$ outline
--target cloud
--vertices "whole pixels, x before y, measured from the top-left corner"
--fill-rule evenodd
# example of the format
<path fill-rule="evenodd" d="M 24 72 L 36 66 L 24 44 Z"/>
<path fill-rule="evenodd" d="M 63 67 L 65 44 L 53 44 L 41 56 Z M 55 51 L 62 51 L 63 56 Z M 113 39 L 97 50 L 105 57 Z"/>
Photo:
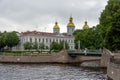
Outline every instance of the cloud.
<path fill-rule="evenodd" d="M 66 26 L 68 22 L 70 16 L 72 13 L 73 19 L 74 17 L 74 22 L 76 26 L 76 28 L 82 28 L 83 25 L 85 20 L 87 20 L 90 26 L 94 26 L 99 23 L 98 19 L 100 16 L 100 14 L 104 8 L 107 2 L 107 0 L 0 0 L 0 25 L 9 25 L 5 27 L 0 26 L 0 30 L 15 30 L 22 31 L 31 30 L 48 31 L 52 32 L 52 29 L 56 20 L 58 21 L 61 28 L 61 32 L 66 32 Z M 11 26 L 11 28 L 7 27 L 10 26 Z"/>

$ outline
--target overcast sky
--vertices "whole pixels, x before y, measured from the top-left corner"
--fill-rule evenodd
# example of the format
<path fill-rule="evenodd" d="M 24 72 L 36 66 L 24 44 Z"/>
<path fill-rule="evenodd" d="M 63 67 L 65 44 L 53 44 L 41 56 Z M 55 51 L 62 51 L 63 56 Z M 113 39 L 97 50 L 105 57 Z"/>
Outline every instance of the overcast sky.
<path fill-rule="evenodd" d="M 56 20 L 57 20 L 60 27 L 60 32 L 66 32 L 67 27 L 66 29 L 67 24 L 69 21 L 70 14 L 71 16 L 72 14 L 74 25 L 75 23 L 76 29 L 82 29 L 83 25 L 84 25 L 84 21 L 87 20 L 90 27 L 97 25 L 99 22 L 100 13 L 102 12 L 106 5 L 108 0 L 0 0 L 0 31 L 4 31 L 5 30 L 9 31 L 13 31 L 13 30 L 21 32 L 22 31 L 32 31 L 34 30 L 47 32 L 51 32 L 53 31 L 53 27 Z"/>

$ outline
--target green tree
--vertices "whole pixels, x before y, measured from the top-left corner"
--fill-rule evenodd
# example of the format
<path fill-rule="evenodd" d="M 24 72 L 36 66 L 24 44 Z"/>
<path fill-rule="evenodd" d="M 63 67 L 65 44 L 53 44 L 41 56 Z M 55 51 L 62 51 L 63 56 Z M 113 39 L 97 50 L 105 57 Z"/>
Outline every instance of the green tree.
<path fill-rule="evenodd" d="M 3 47 L 4 49 L 4 44 L 1 37 L 0 38 L 0 51 Z"/>
<path fill-rule="evenodd" d="M 24 42 L 24 48 L 25 50 L 29 50 L 32 49 L 32 44 L 30 42 L 26 42 L 25 44 Z"/>
<path fill-rule="evenodd" d="M 58 43 L 57 43 L 53 41 L 50 46 L 50 49 L 53 50 L 58 50 L 59 48 L 59 47 Z"/>
<path fill-rule="evenodd" d="M 114 15 L 111 28 L 110 27 L 109 31 L 106 36 L 106 43 L 107 45 L 105 46 L 111 50 L 120 50 L 120 5 L 118 10 Z"/>
<path fill-rule="evenodd" d="M 79 31 L 75 36 L 75 45 L 76 43 L 75 47 L 78 48 L 78 41 L 80 41 L 80 44 L 82 49 L 87 48 L 94 49 L 95 47 L 95 42 L 94 44 L 95 40 L 95 35 L 94 37 L 95 33 L 94 29 L 90 28 L 92 29 L 84 29 Z"/>
<path fill-rule="evenodd" d="M 51 48 L 51 50 L 57 51 L 61 51 L 62 50 L 64 45 L 64 41 L 60 41 L 60 43 L 55 42 L 53 41 L 50 46 Z M 65 44 L 66 49 L 69 49 L 69 45 L 66 41 Z"/>
<path fill-rule="evenodd" d="M 47 46 L 44 48 L 49 49 L 49 47 Z"/>
<path fill-rule="evenodd" d="M 73 35 L 76 35 L 82 30 L 78 29 L 74 31 Z"/>
<path fill-rule="evenodd" d="M 7 36 L 7 32 L 5 30 L 4 32 L 0 34 L 0 49 L 4 48 L 7 44 L 6 45 Z"/>
<path fill-rule="evenodd" d="M 102 38 L 100 34 L 99 29 L 100 28 L 98 24 L 97 27 L 93 27 L 88 29 L 77 30 L 73 33 L 76 33 L 74 34 L 75 38 L 75 48 L 78 49 L 78 41 L 80 41 L 80 45 L 81 49 L 89 48 L 90 49 L 97 49 L 102 48 L 102 43 L 101 45 L 102 39 Z"/>
<path fill-rule="evenodd" d="M 94 34 L 94 42 L 93 42 L 96 49 L 98 49 L 103 48 L 104 44 L 103 45 L 104 41 L 103 43 L 104 40 L 100 32 L 100 25 L 98 25 L 95 27 Z"/>
<path fill-rule="evenodd" d="M 60 41 L 60 44 L 59 42 L 58 47 L 59 51 L 63 49 L 64 43 L 64 41 Z"/>
<path fill-rule="evenodd" d="M 0 32 L 0 50 L 5 47 L 5 43 L 3 41 L 3 33 Z"/>
<path fill-rule="evenodd" d="M 45 44 L 44 43 L 40 43 L 39 46 L 40 51 L 41 49 L 41 54 L 42 52 L 42 50 L 45 49 Z"/>
<path fill-rule="evenodd" d="M 66 41 L 65 43 L 65 47 L 68 51 L 69 47 L 69 45 Z"/>
<path fill-rule="evenodd" d="M 36 50 L 38 49 L 38 45 L 36 41 L 33 43 L 33 49 L 37 49 Z"/>
<path fill-rule="evenodd" d="M 12 31 L 14 32 L 9 32 L 7 33 L 6 44 L 9 48 L 10 46 L 10 49 L 15 46 L 18 45 L 19 41 L 20 41 L 18 36 L 17 36 L 16 32 Z"/>
<path fill-rule="evenodd" d="M 64 41 L 62 41 L 58 44 L 59 46 L 59 51 L 63 49 L 64 47 Z M 68 45 L 67 41 L 65 41 L 65 49 L 69 49 L 69 43 Z"/>
<path fill-rule="evenodd" d="M 103 40 L 104 38 L 103 43 L 105 46 L 106 47 L 112 50 L 119 49 L 118 47 L 120 46 L 116 44 L 119 44 L 120 41 L 118 40 L 120 40 L 118 34 L 119 36 L 120 30 L 119 32 L 120 26 L 119 28 L 120 23 L 119 25 L 120 21 L 119 19 L 120 17 L 119 18 L 120 10 L 120 0 L 109 0 L 107 5 L 101 14 L 100 19 L 100 28 L 101 32 L 100 30 Z"/>

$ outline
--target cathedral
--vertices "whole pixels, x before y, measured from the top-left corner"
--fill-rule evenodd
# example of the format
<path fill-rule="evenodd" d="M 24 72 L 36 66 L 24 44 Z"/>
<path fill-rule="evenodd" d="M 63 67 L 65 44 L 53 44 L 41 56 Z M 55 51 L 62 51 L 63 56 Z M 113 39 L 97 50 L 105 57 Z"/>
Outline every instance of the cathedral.
<path fill-rule="evenodd" d="M 20 38 L 20 42 L 18 46 L 14 47 L 13 50 L 24 50 L 24 44 L 27 42 L 33 43 L 37 42 L 38 44 L 43 43 L 45 43 L 43 44 L 49 48 L 50 48 L 50 45 L 53 41 L 59 43 L 62 41 L 66 41 L 68 43 L 69 47 L 70 50 L 74 50 L 75 45 L 74 44 L 74 36 L 72 35 L 75 29 L 75 26 L 73 22 L 73 18 L 71 17 L 70 16 L 69 22 L 69 24 L 68 22 L 66 29 L 67 27 L 67 33 L 65 34 L 61 34 L 60 32 L 60 28 L 57 21 L 56 23 L 55 21 L 55 25 L 53 27 L 53 33 L 46 32 L 32 31 L 22 32 L 18 34 L 19 38 Z"/>
<path fill-rule="evenodd" d="M 48 47 L 49 49 L 50 47 L 50 45 L 53 41 L 59 43 L 62 41 L 64 41 L 68 43 L 69 47 L 70 50 L 74 50 L 75 45 L 74 42 L 74 38 L 73 33 L 75 30 L 75 24 L 74 26 L 72 15 L 69 19 L 69 22 L 66 27 L 67 29 L 67 33 L 65 34 L 60 33 L 60 28 L 57 21 L 56 23 L 55 21 L 55 25 L 53 27 L 53 33 L 45 32 L 34 31 L 30 31 L 18 33 L 19 39 L 20 37 L 20 41 L 19 45 L 18 45 L 12 49 L 15 50 L 24 50 L 24 44 L 27 42 L 33 43 L 37 42 L 37 44 L 44 43 L 44 45 Z M 83 29 L 87 29 L 90 27 L 87 25 L 87 21 L 85 21 L 85 26 L 84 24 Z"/>

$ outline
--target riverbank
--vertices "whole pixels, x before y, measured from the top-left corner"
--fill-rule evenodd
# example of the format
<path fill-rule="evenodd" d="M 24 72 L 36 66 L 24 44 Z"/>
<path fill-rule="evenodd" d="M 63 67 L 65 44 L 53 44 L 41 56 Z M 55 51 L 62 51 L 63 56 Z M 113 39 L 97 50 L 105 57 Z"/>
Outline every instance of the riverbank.
<path fill-rule="evenodd" d="M 9 56 L 4 55 L 0 55 L 0 62 L 2 62 L 6 63 L 4 62 L 9 63 L 7 62 L 14 63 L 81 63 L 85 61 L 95 61 L 93 60 L 97 61 L 96 60 L 100 61 L 101 57 L 87 56 L 80 56 L 72 57 L 69 55 L 68 54 L 66 50 L 63 50 L 58 53 L 55 53 L 47 54 L 43 56 L 39 55 L 38 56 L 34 55 L 28 55 L 30 56 L 26 55 L 28 56 L 23 55 L 17 56 L 13 56 L 9 55 Z"/>
<path fill-rule="evenodd" d="M 9 63 L 67 63 L 72 61 L 69 61 L 73 59 L 72 58 L 68 56 L 66 51 L 64 50 L 58 53 L 44 54 L 31 54 L 27 53 L 29 54 L 24 54 L 24 52 L 21 56 L 20 54 L 14 55 L 7 55 L 9 54 L 5 55 L 7 54 L 3 55 L 5 54 L 1 55 L 0 56 L 0 62 Z"/>

